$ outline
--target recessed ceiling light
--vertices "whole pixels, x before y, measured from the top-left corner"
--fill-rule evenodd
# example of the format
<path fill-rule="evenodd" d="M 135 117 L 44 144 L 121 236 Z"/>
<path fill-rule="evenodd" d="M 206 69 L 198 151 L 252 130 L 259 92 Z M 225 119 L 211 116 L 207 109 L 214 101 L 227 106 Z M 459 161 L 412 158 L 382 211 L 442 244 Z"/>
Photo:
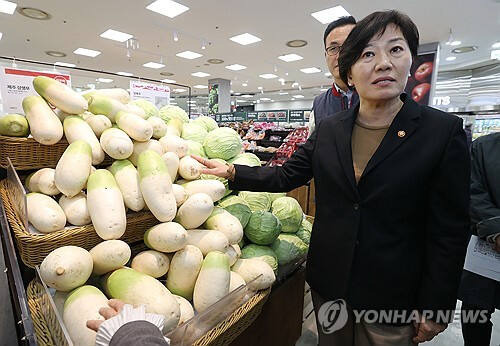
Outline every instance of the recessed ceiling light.
<path fill-rule="evenodd" d="M 264 87 L 260 86 L 259 85 L 258 90 L 263 90 L 263 88 Z"/>
<path fill-rule="evenodd" d="M 76 65 L 74 64 L 62 62 L 56 62 L 54 65 L 66 67 L 76 67 Z"/>
<path fill-rule="evenodd" d="M 204 55 L 195 52 L 189 51 L 185 51 L 183 52 L 177 53 L 176 56 L 183 58 L 192 60 L 203 56 Z"/>
<path fill-rule="evenodd" d="M 254 96 L 247 94 L 243 95 L 240 96 L 243 98 L 251 98 Z"/>
<path fill-rule="evenodd" d="M 100 37 L 120 42 L 124 42 L 133 37 L 134 36 L 127 33 L 126 33 L 118 31 L 112 29 L 108 29 L 100 35 Z"/>
<path fill-rule="evenodd" d="M 268 73 L 266 74 L 262 74 L 258 76 L 262 78 L 265 79 L 271 79 L 276 78 L 279 76 L 272 74 Z"/>
<path fill-rule="evenodd" d="M 174 74 L 175 73 L 167 72 L 163 71 L 165 72 L 160 72 L 160 75 L 170 77 L 168 76 L 173 76 Z"/>
<path fill-rule="evenodd" d="M 230 38 L 231 41 L 238 43 L 242 45 L 246 45 L 254 43 L 261 41 L 261 39 L 260 38 L 248 33 L 244 33 Z"/>
<path fill-rule="evenodd" d="M 161 82 L 168 83 L 176 83 L 176 81 L 171 79 L 164 79 L 160 81 L 163 81 Z"/>
<path fill-rule="evenodd" d="M 452 46 L 457 46 L 461 44 L 463 42 L 456 40 L 451 42 L 448 44 Z"/>
<path fill-rule="evenodd" d="M 28 7 L 17 8 L 18 13 L 22 15 L 31 19 L 40 20 L 47 20 L 51 18 L 50 14 L 49 14 L 45 11 L 34 8 Z"/>
<path fill-rule="evenodd" d="M 287 95 L 290 93 L 286 92 L 280 92 L 279 95 Z"/>
<path fill-rule="evenodd" d="M 346 17 L 351 16 L 342 6 L 336 6 L 331 8 L 330 8 L 312 13 L 310 14 L 317 20 L 323 24 L 328 24 L 342 17 Z"/>
<path fill-rule="evenodd" d="M 109 83 L 113 82 L 113 79 L 103 78 L 98 78 L 97 81 L 103 83 Z"/>
<path fill-rule="evenodd" d="M 45 55 L 46 54 L 53 57 L 66 57 L 66 53 L 61 52 L 57 51 L 45 51 Z"/>
<path fill-rule="evenodd" d="M 251 101 L 243 100 L 238 100 L 237 98 L 236 102 L 239 103 L 248 103 Z"/>
<path fill-rule="evenodd" d="M 131 76 L 133 76 L 133 73 L 125 72 L 117 72 L 118 75 L 130 77 Z"/>
<path fill-rule="evenodd" d="M 497 43 L 492 44 L 491 48 L 496 49 L 500 48 L 500 42 L 495 42 Z"/>
<path fill-rule="evenodd" d="M 2 39 L 3 33 L 0 32 L 0 41 Z"/>
<path fill-rule="evenodd" d="M 77 48 L 73 53 L 80 55 L 91 57 L 95 57 L 101 54 L 101 52 L 99 51 L 83 48 Z"/>
<path fill-rule="evenodd" d="M 447 56 L 446 61 L 452 61 L 456 60 L 456 57 L 452 56 L 448 57 Z"/>
<path fill-rule="evenodd" d="M 260 98 L 261 101 L 269 101 L 272 99 L 268 98 Z"/>
<path fill-rule="evenodd" d="M 236 92 L 235 91 L 234 95 L 238 96 L 242 94 L 238 92 Z"/>
<path fill-rule="evenodd" d="M 4 0 L 0 0 L 0 12 L 12 15 L 14 12 L 17 6 L 17 4 L 9 1 Z"/>
<path fill-rule="evenodd" d="M 230 70 L 237 71 L 242 70 L 247 68 L 248 67 L 238 64 L 233 64 L 231 65 L 225 66 L 225 68 Z"/>
<path fill-rule="evenodd" d="M 333 75 L 329 72 L 326 72 L 324 75 L 327 77 L 329 77 Z"/>
<path fill-rule="evenodd" d="M 244 87 L 247 87 L 248 85 L 248 83 L 242 83 L 243 88 Z"/>
<path fill-rule="evenodd" d="M 279 56 L 278 59 L 279 59 L 286 62 L 291 62 L 301 60 L 303 59 L 303 57 L 299 55 L 295 54 L 287 54 L 285 55 Z"/>
<path fill-rule="evenodd" d="M 308 44 L 307 41 L 300 39 L 297 39 L 289 41 L 286 44 L 286 46 L 293 48 L 298 48 L 306 46 Z"/>
<path fill-rule="evenodd" d="M 321 70 L 315 67 L 311 67 L 309 68 L 304 68 L 299 70 L 302 72 L 308 74 L 316 73 L 321 72 Z"/>
<path fill-rule="evenodd" d="M 180 93 L 186 91 L 186 89 L 178 88 L 177 89 L 173 89 L 174 92 L 176 92 Z"/>
<path fill-rule="evenodd" d="M 195 85 L 194 88 L 201 89 L 206 89 L 209 87 L 205 85 Z"/>
<path fill-rule="evenodd" d="M 492 59 L 496 59 L 500 60 L 500 50 L 493 50 L 492 49 L 490 58 Z"/>
<path fill-rule="evenodd" d="M 203 72 L 194 72 L 196 73 L 192 73 L 191 75 L 196 77 L 200 77 L 201 78 L 210 76 L 210 74 Z"/>
<path fill-rule="evenodd" d="M 159 69 L 165 67 L 165 65 L 160 63 L 153 62 L 149 62 L 142 65 L 145 67 L 155 69 Z"/>
<path fill-rule="evenodd" d="M 173 18 L 189 10 L 190 8 L 171 0 L 157 0 L 152 3 L 145 8 L 147 9 L 160 14 L 168 17 Z"/>
<path fill-rule="evenodd" d="M 208 59 L 207 62 L 211 64 L 220 64 L 224 63 L 224 60 L 216 58 L 210 58 L 212 59 Z"/>
<path fill-rule="evenodd" d="M 294 95 L 293 97 L 298 99 L 299 98 L 304 98 L 304 96 L 302 95 Z"/>
<path fill-rule="evenodd" d="M 462 46 L 464 47 L 459 47 L 452 50 L 452 53 L 458 54 L 472 52 L 476 50 L 477 50 L 478 47 L 476 46 Z"/>

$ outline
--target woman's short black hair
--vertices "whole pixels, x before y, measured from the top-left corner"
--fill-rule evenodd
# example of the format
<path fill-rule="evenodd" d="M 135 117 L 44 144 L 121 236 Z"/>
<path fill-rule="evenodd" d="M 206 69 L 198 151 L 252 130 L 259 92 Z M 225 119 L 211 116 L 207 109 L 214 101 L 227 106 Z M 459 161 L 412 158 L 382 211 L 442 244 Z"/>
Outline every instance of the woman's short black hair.
<path fill-rule="evenodd" d="M 338 19 L 330 23 L 325 30 L 323 42 L 326 50 L 326 45 L 327 45 L 326 41 L 327 37 L 330 33 L 332 31 L 336 28 L 348 25 L 355 25 L 356 21 L 354 17 L 352 16 L 346 16 Z"/>
<path fill-rule="evenodd" d="M 348 74 L 351 68 L 356 62 L 371 39 L 376 35 L 383 35 L 388 24 L 394 24 L 399 27 L 408 45 L 413 57 L 416 57 L 419 43 L 419 33 L 417 28 L 413 21 L 407 15 L 395 10 L 375 12 L 369 15 L 359 22 L 355 26 L 348 36 L 340 51 L 338 61 L 340 78 L 348 85 Z"/>

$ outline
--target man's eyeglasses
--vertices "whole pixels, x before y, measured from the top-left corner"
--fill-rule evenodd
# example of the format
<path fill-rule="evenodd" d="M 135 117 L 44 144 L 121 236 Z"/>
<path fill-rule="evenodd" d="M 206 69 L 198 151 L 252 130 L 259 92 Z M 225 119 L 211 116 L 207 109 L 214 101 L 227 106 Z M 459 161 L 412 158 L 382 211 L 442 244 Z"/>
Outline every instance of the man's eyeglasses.
<path fill-rule="evenodd" d="M 333 45 L 326 48 L 326 51 L 327 55 L 332 56 L 338 54 L 342 46 L 338 45 Z"/>

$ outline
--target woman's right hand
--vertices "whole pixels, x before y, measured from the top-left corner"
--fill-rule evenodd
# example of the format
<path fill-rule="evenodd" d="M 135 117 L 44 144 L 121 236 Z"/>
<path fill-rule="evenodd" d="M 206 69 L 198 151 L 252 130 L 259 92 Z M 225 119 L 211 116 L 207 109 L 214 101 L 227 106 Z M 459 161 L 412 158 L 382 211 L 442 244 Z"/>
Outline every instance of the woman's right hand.
<path fill-rule="evenodd" d="M 229 166 L 223 163 L 213 160 L 208 159 L 195 155 L 191 155 L 192 159 L 193 158 L 206 167 L 201 170 L 202 174 L 208 174 L 223 178 L 228 178 L 228 170 Z"/>

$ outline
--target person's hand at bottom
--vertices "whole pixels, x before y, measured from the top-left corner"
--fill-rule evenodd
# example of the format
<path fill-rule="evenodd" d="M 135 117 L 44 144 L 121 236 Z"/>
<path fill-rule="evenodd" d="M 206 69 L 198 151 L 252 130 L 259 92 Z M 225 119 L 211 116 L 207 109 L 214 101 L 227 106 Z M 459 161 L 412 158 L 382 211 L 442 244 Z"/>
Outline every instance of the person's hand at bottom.
<path fill-rule="evenodd" d="M 110 307 L 102 308 L 99 310 L 99 314 L 104 317 L 105 320 L 107 320 L 119 314 L 125 304 L 121 301 L 116 299 L 112 299 L 108 301 L 108 306 Z M 90 320 L 88 321 L 87 322 L 87 327 L 97 332 L 100 326 L 104 321 L 104 320 Z"/>
<path fill-rule="evenodd" d="M 416 344 L 432 340 L 435 336 L 442 332 L 447 328 L 447 324 L 439 324 L 435 322 L 430 320 L 426 320 L 423 316 L 420 323 L 414 322 L 415 332 L 416 336 L 413 338 L 413 342 Z"/>

